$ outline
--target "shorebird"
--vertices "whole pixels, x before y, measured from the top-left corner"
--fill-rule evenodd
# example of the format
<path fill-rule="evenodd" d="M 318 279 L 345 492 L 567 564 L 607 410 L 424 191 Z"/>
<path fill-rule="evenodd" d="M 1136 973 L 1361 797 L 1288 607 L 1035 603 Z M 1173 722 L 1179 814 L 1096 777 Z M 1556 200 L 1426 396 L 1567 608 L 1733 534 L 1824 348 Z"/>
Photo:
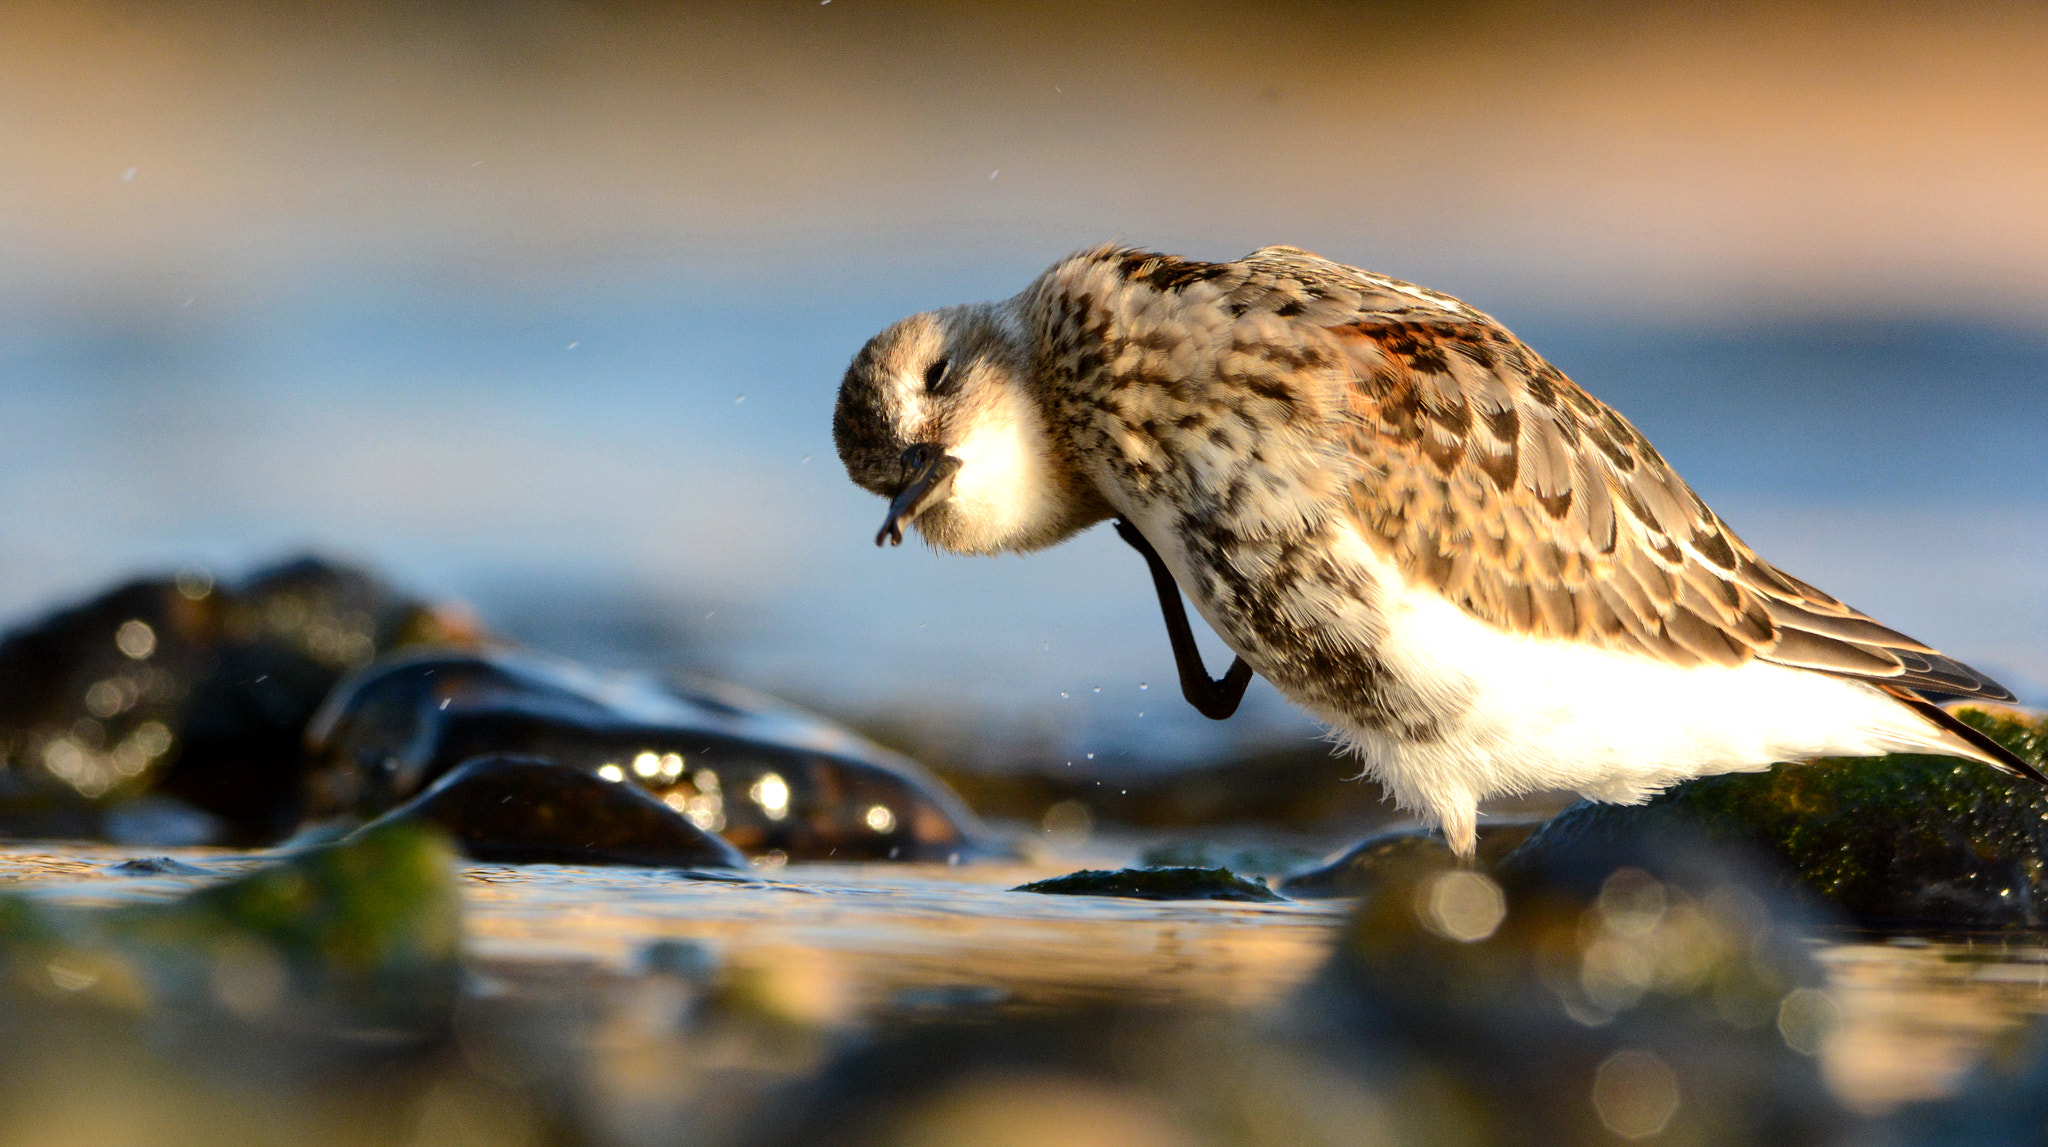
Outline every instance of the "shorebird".
<path fill-rule="evenodd" d="M 834 442 L 852 480 L 891 501 L 877 543 L 901 542 L 906 524 L 939 549 L 970 554 L 1039 550 L 1107 519 L 1149 564 L 1188 701 L 1216 719 L 1232 713 L 1254 671 L 1324 722 L 1401 805 L 1441 829 L 1457 854 L 1473 853 L 1478 802 L 1491 796 L 1564 789 L 1597 800 L 1632 804 L 1685 779 L 1819 757 L 1924 752 L 1969 758 L 2048 784 L 2042 774 L 1929 699 L 2013 700 L 2006 688 L 1769 564 L 1740 540 L 1629 422 L 1564 376 L 1489 316 L 1445 294 L 1278 245 L 1228 263 L 1107 245 L 1060 260 L 1012 299 L 919 313 L 881 331 L 855 356 L 837 395 Z M 1203 668 L 1181 602 L 1182 591 L 1238 657 L 1220 681 Z"/>

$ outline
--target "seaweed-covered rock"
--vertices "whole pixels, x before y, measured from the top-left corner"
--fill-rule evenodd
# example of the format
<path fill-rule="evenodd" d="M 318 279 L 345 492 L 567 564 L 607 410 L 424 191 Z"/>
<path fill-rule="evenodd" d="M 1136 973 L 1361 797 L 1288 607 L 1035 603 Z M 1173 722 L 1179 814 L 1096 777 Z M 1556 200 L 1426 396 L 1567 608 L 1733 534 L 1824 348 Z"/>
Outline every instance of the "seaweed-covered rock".
<path fill-rule="evenodd" d="M 282 837 L 298 823 L 300 741 L 306 724 L 332 685 L 383 651 L 419 642 L 450 643 L 467 638 L 460 623 L 398 593 L 362 570 L 304 557 L 256 574 L 238 586 L 219 586 L 196 574 L 133 581 L 9 634 L 0 644 L 0 829 L 16 835 L 100 836 L 147 830 L 164 818 L 109 819 L 109 814 L 145 792 L 177 798 L 213 817 L 224 837 L 249 843 Z"/>
<path fill-rule="evenodd" d="M 510 756 L 485 756 L 467 761 L 439 778 L 422 793 L 360 830 L 357 835 L 373 834 L 389 824 L 423 822 L 446 830 L 468 857 L 485 862 L 745 868 L 747 861 L 737 850 L 643 788 L 544 759 Z"/>
<path fill-rule="evenodd" d="M 1286 876 L 1279 888 L 1289 897 L 1297 899 L 1332 899 L 1363 895 L 1370 892 L 1379 875 L 1390 867 L 1406 865 L 1420 859 L 1444 866 L 1454 859 L 1440 832 L 1410 824 L 1375 833 L 1327 863 Z M 1521 844 L 1544 822 L 1538 818 L 1486 821 L 1478 825 L 1477 860 L 1482 869 L 1490 869 Z"/>
<path fill-rule="evenodd" d="M 1012 891 L 1060 895 L 1089 895 L 1154 900 L 1280 901 L 1284 899 L 1261 882 L 1241 877 L 1224 868 L 1168 867 L 1112 870 L 1085 870 L 1020 885 Z"/>
<path fill-rule="evenodd" d="M 1830 1038 L 1835 1009 L 1802 940 L 1819 921 L 1719 850 L 1676 833 L 1555 851 L 1541 861 L 1492 875 L 1420 854 L 1387 866 L 1361 902 L 1329 966 L 1302 996 L 1298 1018 L 1305 1037 L 1374 1054 L 1405 1047 L 1430 1067 L 1454 1141 L 1493 1144 L 1605 1143 L 1657 1137 L 1722 1145 L 1842 1142 L 1856 1123 L 1827 1093 L 1813 1058 Z"/>
<path fill-rule="evenodd" d="M 336 1033 L 376 1031 L 418 1039 L 439 1036 L 447 1026 L 455 996 L 461 920 L 451 850 L 438 830 L 403 825 L 386 827 L 345 843 L 309 851 L 167 903 L 107 909 L 63 909 L 15 897 L 0 899 L 0 954 L 9 982 L 170 1022 L 193 1021 L 201 1032 L 222 1017 L 265 1028 Z"/>
<path fill-rule="evenodd" d="M 1507 863 L 1536 862 L 1558 849 L 1606 841 L 1656 825 L 1683 824 L 1716 839 L 1739 842 L 1777 861 L 1785 884 L 1818 894 L 1865 927 L 1879 930 L 2037 928 L 2048 922 L 2048 789 L 1971 761 L 1947 757 L 1899 755 L 1867 760 L 1828 760 L 1776 766 L 1768 772 L 1702 778 L 1671 789 L 1639 807 L 1580 803 L 1560 814 L 1524 844 Z M 1961 717 L 2036 764 L 2048 763 L 2048 723 L 2014 713 L 1964 709 Z"/>
<path fill-rule="evenodd" d="M 946 859 L 995 850 L 996 845 L 963 803 L 919 766 L 819 719 L 729 687 L 673 688 L 639 675 L 603 674 L 534 654 L 494 653 L 415 656 L 379 664 L 337 688 L 309 730 L 309 806 L 315 815 L 378 815 L 410 797 L 460 762 L 484 754 L 514 754 L 541 758 L 642 786 L 707 831 L 718 833 L 748 855 L 779 851 L 792 859 Z"/>

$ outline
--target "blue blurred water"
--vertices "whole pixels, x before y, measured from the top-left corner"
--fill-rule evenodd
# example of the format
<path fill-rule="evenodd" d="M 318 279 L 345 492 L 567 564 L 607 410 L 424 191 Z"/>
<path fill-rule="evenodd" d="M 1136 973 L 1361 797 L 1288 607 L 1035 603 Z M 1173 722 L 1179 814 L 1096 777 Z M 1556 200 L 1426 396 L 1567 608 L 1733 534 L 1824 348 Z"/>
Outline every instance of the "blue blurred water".
<path fill-rule="evenodd" d="M 418 590 L 471 600 L 492 628 L 598 662 L 694 666 L 845 712 L 889 711 L 983 732 L 991 751 L 1170 763 L 1315 731 L 1260 685 L 1239 720 L 1212 726 L 1184 708 L 1141 563 L 1104 529 L 1031 558 L 965 559 L 870 544 L 882 505 L 844 480 L 829 442 L 830 403 L 847 359 L 869 334 L 911 310 L 1013 292 L 1041 267 L 1036 258 L 809 260 L 618 268 L 577 277 L 402 270 L 308 273 L 266 298 L 58 308 L 0 316 L 0 505 L 0 614 L 15 621 L 132 570 L 200 563 L 228 573 L 302 547 L 368 560 Z M 1733 525 L 1770 558 L 1898 627 L 2006 679 L 2031 702 L 2048 701 L 2048 532 L 2038 526 L 2048 505 L 2048 332 L 1878 317 L 1642 324 L 1544 308 L 1543 300 L 1477 299 L 1575 378 L 1633 419 Z"/>

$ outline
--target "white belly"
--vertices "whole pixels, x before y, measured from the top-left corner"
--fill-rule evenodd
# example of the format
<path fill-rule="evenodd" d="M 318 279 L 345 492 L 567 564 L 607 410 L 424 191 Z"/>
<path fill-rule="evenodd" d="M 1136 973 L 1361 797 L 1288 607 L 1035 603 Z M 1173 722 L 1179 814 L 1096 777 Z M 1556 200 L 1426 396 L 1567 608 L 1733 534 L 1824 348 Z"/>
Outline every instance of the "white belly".
<path fill-rule="evenodd" d="M 1442 714 L 1434 738 L 1412 739 L 1309 703 L 1403 806 L 1444 827 L 1454 844 L 1470 840 L 1478 801 L 1493 796 L 1561 788 L 1603 801 L 1635 803 L 1678 781 L 1717 773 L 1761 770 L 1779 761 L 1911 751 L 1956 752 L 1940 731 L 1871 685 L 1758 661 L 1739 667 L 1680 668 L 1632 654 L 1508 634 L 1472 617 L 1433 592 L 1410 587 L 1348 526 L 1338 538 L 1338 557 L 1374 570 L 1381 588 L 1378 653 L 1417 709 Z"/>

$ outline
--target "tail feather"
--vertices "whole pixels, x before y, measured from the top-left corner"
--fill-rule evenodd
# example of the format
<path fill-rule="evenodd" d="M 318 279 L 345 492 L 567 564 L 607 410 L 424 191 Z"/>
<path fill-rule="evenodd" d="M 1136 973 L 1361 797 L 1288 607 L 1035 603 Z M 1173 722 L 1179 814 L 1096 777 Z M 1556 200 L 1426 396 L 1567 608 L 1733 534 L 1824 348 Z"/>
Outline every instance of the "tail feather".
<path fill-rule="evenodd" d="M 1880 688 L 1930 722 L 1978 751 L 1985 762 L 2009 774 L 2028 778 L 2048 786 L 2048 777 L 2033 765 L 2013 753 L 1982 732 L 1972 727 L 1912 689 L 1901 686 L 1880 684 Z"/>

